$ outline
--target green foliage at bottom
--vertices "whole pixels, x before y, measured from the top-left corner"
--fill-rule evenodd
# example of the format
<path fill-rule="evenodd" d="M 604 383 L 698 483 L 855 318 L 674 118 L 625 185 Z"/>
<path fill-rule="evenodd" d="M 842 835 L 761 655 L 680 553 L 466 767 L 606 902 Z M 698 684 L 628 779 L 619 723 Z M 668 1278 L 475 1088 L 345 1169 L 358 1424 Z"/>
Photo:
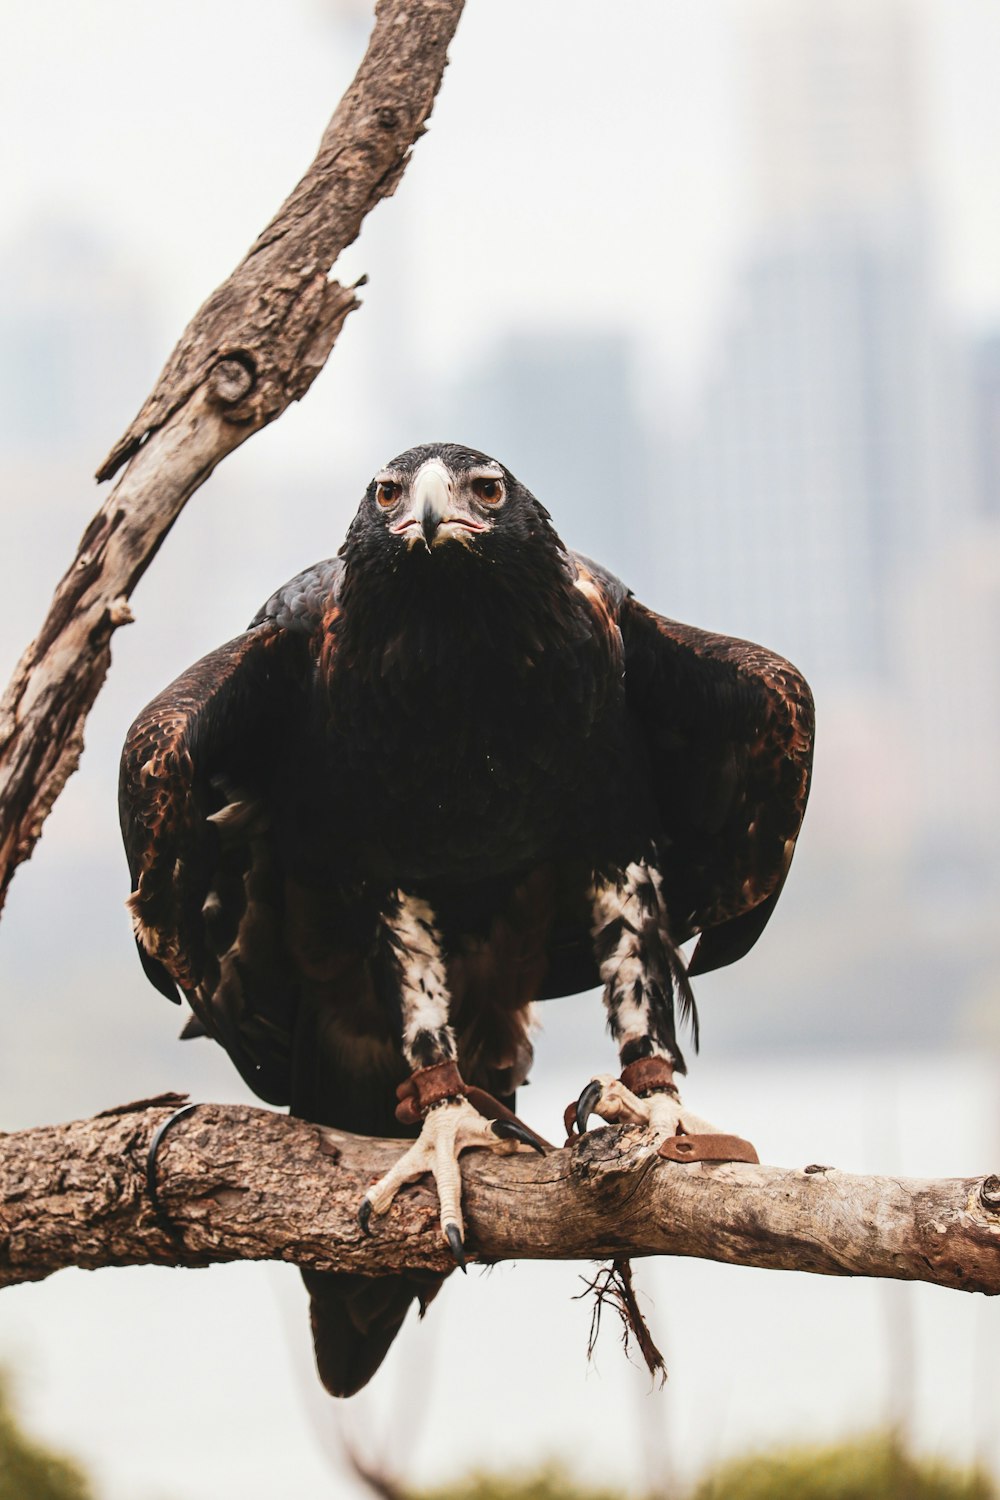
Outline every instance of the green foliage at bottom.
<path fill-rule="evenodd" d="M 23 1432 L 12 1410 L 7 1382 L 0 1376 L 0 1500 L 92 1500 L 92 1490 L 81 1472 L 73 1463 L 50 1451 Z"/>
<path fill-rule="evenodd" d="M 964 1470 L 944 1462 L 909 1455 L 893 1438 L 876 1437 L 822 1447 L 794 1448 L 728 1462 L 706 1477 L 695 1489 L 692 1500 L 793 1500 L 997 1500 L 996 1487 L 982 1471 Z"/>
<path fill-rule="evenodd" d="M 623 1492 L 585 1486 L 571 1478 L 558 1466 L 548 1466 L 531 1474 L 506 1476 L 482 1474 L 473 1475 L 450 1486 L 414 1496 L 412 1500 L 623 1500 Z"/>
<path fill-rule="evenodd" d="M 983 1472 L 959 1468 L 946 1462 L 911 1456 L 891 1437 L 875 1436 L 828 1446 L 803 1446 L 731 1461 L 710 1472 L 686 1496 L 679 1490 L 664 1491 L 648 1500 L 1000 1500 L 998 1488 Z M 474 1475 L 447 1487 L 413 1496 L 413 1500 L 627 1500 L 626 1492 L 593 1488 L 569 1478 L 564 1471 L 550 1466 L 529 1476 Z"/>

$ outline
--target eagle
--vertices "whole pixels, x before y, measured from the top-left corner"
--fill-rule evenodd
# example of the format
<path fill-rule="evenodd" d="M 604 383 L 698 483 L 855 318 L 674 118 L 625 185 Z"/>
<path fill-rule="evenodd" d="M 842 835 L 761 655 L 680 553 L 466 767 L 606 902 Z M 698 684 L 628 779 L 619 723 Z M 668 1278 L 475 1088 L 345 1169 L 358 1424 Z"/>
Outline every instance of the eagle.
<path fill-rule="evenodd" d="M 271 597 L 244 632 L 195 663 L 146 707 L 129 730 L 121 764 L 120 815 L 131 876 L 130 908 L 143 970 L 162 994 L 191 1003 L 194 1029 L 219 1041 L 257 1096 L 323 1126 L 402 1139 L 400 1159 L 359 1205 L 361 1227 L 372 1233 L 401 1186 L 429 1172 L 436 1180 L 443 1235 L 464 1270 L 459 1152 L 546 1146 L 512 1109 L 530 1068 L 533 1003 L 601 987 L 622 1073 L 586 1081 L 574 1112 L 581 1132 L 591 1115 L 641 1123 L 660 1136 L 713 1131 L 683 1106 L 675 1079 L 686 1071 L 675 1018 L 697 1022 L 690 977 L 735 962 L 755 944 L 778 900 L 806 808 L 815 724 L 810 689 L 793 665 L 763 647 L 660 617 L 606 569 L 565 547 L 544 508 L 501 462 L 464 445 L 435 443 L 404 451 L 371 479 L 339 554 L 300 573 Z M 331 1394 L 352 1395 L 374 1375 L 414 1300 L 424 1309 L 443 1278 L 409 1273 L 374 1277 L 305 1271 L 318 1371 Z"/>

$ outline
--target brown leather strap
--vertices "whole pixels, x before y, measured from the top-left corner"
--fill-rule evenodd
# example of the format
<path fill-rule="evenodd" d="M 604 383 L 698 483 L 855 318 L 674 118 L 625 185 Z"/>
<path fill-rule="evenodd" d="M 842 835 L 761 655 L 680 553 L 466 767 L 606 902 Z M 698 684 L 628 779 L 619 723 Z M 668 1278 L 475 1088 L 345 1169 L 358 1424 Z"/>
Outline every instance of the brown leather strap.
<path fill-rule="evenodd" d="M 485 1090 L 465 1084 L 456 1065 L 450 1061 L 416 1071 L 396 1089 L 400 1101 L 395 1112 L 397 1120 L 406 1125 L 418 1124 L 435 1104 L 464 1096 L 478 1113 L 488 1120 L 507 1120 L 529 1130 L 515 1113 Z M 537 1142 L 548 1150 L 554 1150 L 550 1143 L 531 1131 Z"/>
<path fill-rule="evenodd" d="M 652 1092 L 666 1091 L 678 1098 L 678 1091 L 674 1082 L 674 1069 L 672 1064 L 664 1058 L 656 1057 L 640 1058 L 626 1067 L 621 1071 L 620 1080 L 624 1086 L 637 1096 L 644 1096 Z"/>
<path fill-rule="evenodd" d="M 419 1123 L 433 1106 L 450 1099 L 462 1097 L 469 1093 L 455 1061 L 448 1060 L 438 1064 L 415 1070 L 408 1079 L 398 1085 L 396 1091 L 399 1102 L 394 1112 L 399 1123 L 410 1125 Z"/>
<path fill-rule="evenodd" d="M 657 1150 L 660 1157 L 679 1162 L 710 1161 L 724 1162 L 728 1161 L 759 1164 L 759 1157 L 751 1143 L 733 1135 L 709 1133 L 705 1134 L 676 1134 L 663 1141 Z"/>

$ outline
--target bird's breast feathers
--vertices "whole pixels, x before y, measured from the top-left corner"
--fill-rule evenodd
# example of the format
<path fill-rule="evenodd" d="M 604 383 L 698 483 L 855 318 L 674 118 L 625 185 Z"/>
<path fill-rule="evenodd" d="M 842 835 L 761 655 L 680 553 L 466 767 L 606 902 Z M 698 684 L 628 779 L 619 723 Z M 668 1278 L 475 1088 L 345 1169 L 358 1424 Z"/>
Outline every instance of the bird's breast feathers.
<path fill-rule="evenodd" d="M 564 595 L 550 601 L 556 626 L 505 616 L 501 600 L 470 611 L 460 624 L 439 609 L 360 639 L 342 615 L 349 653 L 335 649 L 322 656 L 315 685 L 319 703 L 313 720 L 320 738 L 331 817 L 353 848 L 361 844 L 418 877 L 456 870 L 511 868 L 537 858 L 551 857 L 594 837 L 628 784 L 629 748 L 620 637 L 607 601 L 588 574 L 581 583 L 568 578 Z"/>

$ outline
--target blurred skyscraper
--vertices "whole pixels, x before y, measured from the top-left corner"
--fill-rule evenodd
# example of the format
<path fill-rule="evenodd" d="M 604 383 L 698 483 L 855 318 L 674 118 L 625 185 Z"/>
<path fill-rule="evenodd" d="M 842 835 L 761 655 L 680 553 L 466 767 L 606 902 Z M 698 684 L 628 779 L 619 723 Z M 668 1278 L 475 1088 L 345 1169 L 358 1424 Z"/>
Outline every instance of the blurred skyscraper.
<path fill-rule="evenodd" d="M 636 404 L 633 345 L 625 333 L 575 330 L 512 333 L 467 378 L 452 406 L 459 414 L 456 433 L 440 434 L 496 454 L 550 510 L 566 543 L 623 574 L 636 589 L 646 589 L 655 574 L 648 546 L 649 500 L 643 486 L 646 468 L 646 433 Z"/>
<path fill-rule="evenodd" d="M 1000 331 L 994 331 L 978 342 L 974 350 L 975 406 L 977 449 L 977 473 L 981 512 L 988 517 L 1000 517 Z"/>
<path fill-rule="evenodd" d="M 754 245 L 736 290 L 730 327 L 694 419 L 676 443 L 672 465 L 672 548 L 676 607 L 719 627 L 762 639 L 794 657 L 818 684 L 888 673 L 891 636 L 889 609 L 894 577 L 930 550 L 956 521 L 971 511 L 968 416 L 963 369 L 938 315 L 929 220 L 921 188 L 912 12 L 892 0 L 779 0 L 753 11 L 746 27 L 747 132 L 756 214 Z"/>

